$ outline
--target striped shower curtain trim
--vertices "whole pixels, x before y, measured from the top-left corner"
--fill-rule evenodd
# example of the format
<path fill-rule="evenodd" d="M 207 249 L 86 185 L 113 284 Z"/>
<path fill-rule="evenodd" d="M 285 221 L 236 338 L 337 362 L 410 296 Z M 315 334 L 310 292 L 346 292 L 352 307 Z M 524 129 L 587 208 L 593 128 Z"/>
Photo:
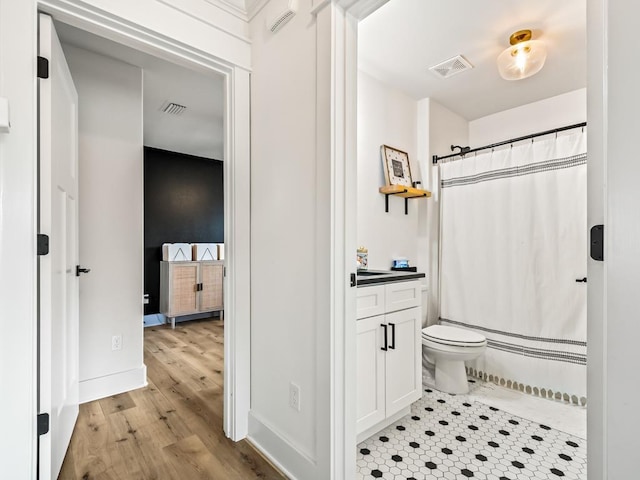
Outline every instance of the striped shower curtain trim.
<path fill-rule="evenodd" d="M 441 180 L 441 188 L 448 188 L 457 186 L 473 184 L 500 179 L 534 174 L 546 171 L 556 170 L 574 167 L 580 165 L 586 164 L 587 160 L 587 153 L 577 155 L 523 165 L 489 171 L 474 175 L 455 177 L 448 179 Z"/>

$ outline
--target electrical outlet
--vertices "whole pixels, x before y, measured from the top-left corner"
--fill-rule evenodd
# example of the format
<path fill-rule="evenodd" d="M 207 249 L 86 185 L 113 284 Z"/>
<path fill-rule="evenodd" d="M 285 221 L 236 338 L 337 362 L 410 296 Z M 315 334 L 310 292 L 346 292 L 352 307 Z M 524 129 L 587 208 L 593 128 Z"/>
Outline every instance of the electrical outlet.
<path fill-rule="evenodd" d="M 112 336 L 112 351 L 122 350 L 122 335 L 119 334 L 117 335 Z"/>
<path fill-rule="evenodd" d="M 300 387 L 291 381 L 290 385 L 289 398 L 289 403 L 290 407 L 300 412 L 301 407 L 300 396 Z"/>

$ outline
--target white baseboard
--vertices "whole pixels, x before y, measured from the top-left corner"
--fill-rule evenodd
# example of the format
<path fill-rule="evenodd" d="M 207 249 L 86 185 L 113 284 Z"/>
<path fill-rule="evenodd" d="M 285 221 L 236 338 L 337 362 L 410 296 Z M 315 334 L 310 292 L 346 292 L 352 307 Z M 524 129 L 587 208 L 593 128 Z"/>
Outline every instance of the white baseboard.
<path fill-rule="evenodd" d="M 255 412 L 249 411 L 249 432 L 246 439 L 258 450 L 277 468 L 288 478 L 292 480 L 300 480 L 317 478 L 318 472 L 318 468 L 315 461 L 306 454 L 293 445 L 281 435 Z"/>
<path fill-rule="evenodd" d="M 107 397 L 128 391 L 144 387 L 147 385 L 146 366 L 144 364 L 139 368 L 97 378 L 81 381 L 79 385 L 79 401 L 81 404 Z"/>

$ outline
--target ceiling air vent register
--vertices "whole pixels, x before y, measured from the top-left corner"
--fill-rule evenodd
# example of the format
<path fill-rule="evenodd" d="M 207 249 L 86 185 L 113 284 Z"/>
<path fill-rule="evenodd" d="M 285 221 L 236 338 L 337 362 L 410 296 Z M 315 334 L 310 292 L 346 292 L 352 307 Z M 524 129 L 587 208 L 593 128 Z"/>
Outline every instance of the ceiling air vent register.
<path fill-rule="evenodd" d="M 275 13 L 267 16 L 266 23 L 267 28 L 273 33 L 275 33 L 281 29 L 295 14 L 297 9 L 297 0 L 289 0 L 287 1 L 273 2 L 276 6 L 277 10 L 271 10 Z"/>
<path fill-rule="evenodd" d="M 447 60 L 429 68 L 429 70 L 439 77 L 446 79 L 465 71 L 474 68 L 462 55 L 458 55 Z"/>
<path fill-rule="evenodd" d="M 166 102 L 161 106 L 160 111 L 167 114 L 179 116 L 185 111 L 187 107 L 176 103 L 170 102 Z"/>

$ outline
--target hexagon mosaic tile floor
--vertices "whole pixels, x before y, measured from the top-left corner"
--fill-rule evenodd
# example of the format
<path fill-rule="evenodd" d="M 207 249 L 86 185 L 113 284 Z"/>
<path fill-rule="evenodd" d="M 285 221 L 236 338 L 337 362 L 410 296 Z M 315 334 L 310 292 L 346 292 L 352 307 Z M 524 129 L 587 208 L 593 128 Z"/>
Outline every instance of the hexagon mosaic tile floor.
<path fill-rule="evenodd" d="M 357 462 L 359 477 L 363 479 L 408 480 L 428 480 L 432 479 L 465 480 L 471 479 L 484 480 L 586 480 L 586 441 L 542 424 L 536 423 L 469 399 L 468 395 L 450 395 L 426 388 L 422 399 L 413 404 L 410 416 L 405 417 L 358 445 Z"/>

